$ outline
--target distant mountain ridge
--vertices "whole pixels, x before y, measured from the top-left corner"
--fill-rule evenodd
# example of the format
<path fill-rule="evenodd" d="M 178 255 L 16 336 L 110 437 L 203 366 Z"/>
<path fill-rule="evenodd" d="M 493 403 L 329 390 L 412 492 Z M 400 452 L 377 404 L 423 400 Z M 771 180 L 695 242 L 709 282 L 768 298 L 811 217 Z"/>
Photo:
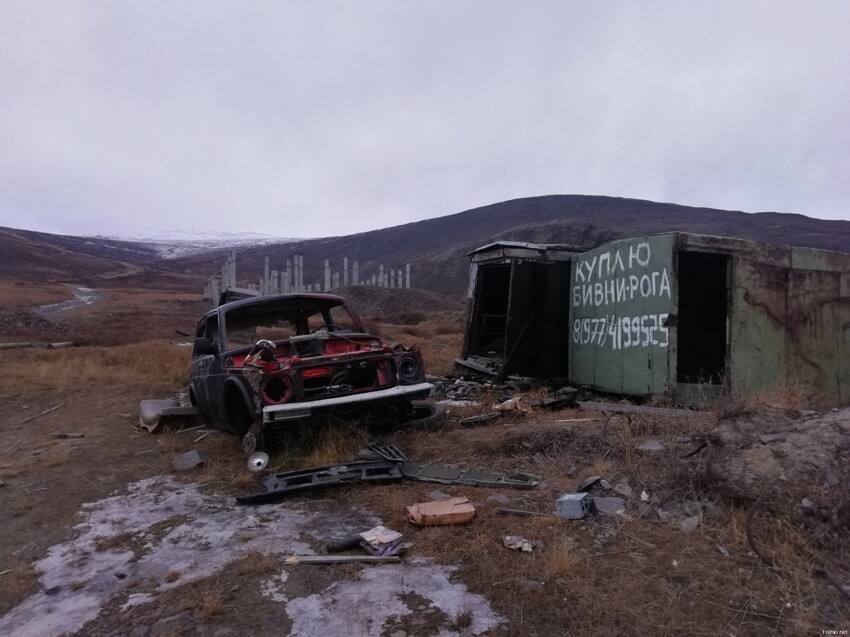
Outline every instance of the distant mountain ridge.
<path fill-rule="evenodd" d="M 240 280 L 257 281 L 262 271 L 265 257 L 269 255 L 272 268 L 282 270 L 286 259 L 297 253 L 304 255 L 306 282 L 321 281 L 324 259 L 331 259 L 333 270 L 340 270 L 344 256 L 359 260 L 361 279 L 369 275 L 380 265 L 397 268 L 411 262 L 414 286 L 454 295 L 464 291 L 468 276 L 468 251 L 498 239 L 551 243 L 565 243 L 590 247 L 615 239 L 677 230 L 850 252 L 850 221 L 818 220 L 803 215 L 771 212 L 749 213 L 612 197 L 576 195 L 550 195 L 505 201 L 441 217 L 353 235 L 238 246 L 237 250 L 237 272 Z M 28 272 L 40 263 L 37 246 L 43 242 L 47 249 L 77 253 L 77 259 L 68 261 L 68 268 L 98 269 L 109 265 L 103 260 L 128 262 L 183 274 L 209 276 L 219 271 L 227 249 L 214 249 L 163 260 L 156 246 L 126 241 L 60 236 L 0 228 L 0 272 Z M 5 253 L 10 245 L 17 250 L 17 259 L 7 259 Z M 94 258 L 95 263 L 88 263 L 86 257 Z"/>
<path fill-rule="evenodd" d="M 505 201 L 446 216 L 353 235 L 300 241 L 281 246 L 270 245 L 237 250 L 237 270 L 251 281 L 261 274 L 265 255 L 269 256 L 273 269 L 282 269 L 286 258 L 296 253 L 305 255 L 306 281 L 320 281 L 324 259 L 331 259 L 335 270 L 340 269 L 343 256 L 359 260 L 361 276 L 367 275 L 381 263 L 391 267 L 400 267 L 408 261 L 412 264 L 414 285 L 452 295 L 463 292 L 468 280 L 468 252 L 487 243 L 500 239 L 546 243 L 563 243 L 593 247 L 614 239 L 677 230 L 850 252 L 850 222 L 815 219 L 796 214 L 774 213 L 749 213 L 611 197 L 574 195 L 552 195 Z M 195 272 L 215 273 L 224 254 L 208 253 L 170 261 L 169 266 Z"/>

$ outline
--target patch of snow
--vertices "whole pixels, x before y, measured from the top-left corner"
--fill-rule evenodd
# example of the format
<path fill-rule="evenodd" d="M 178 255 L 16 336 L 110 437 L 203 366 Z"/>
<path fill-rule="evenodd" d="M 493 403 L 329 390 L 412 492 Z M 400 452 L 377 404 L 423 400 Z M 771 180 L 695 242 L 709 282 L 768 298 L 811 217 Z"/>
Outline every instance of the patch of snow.
<path fill-rule="evenodd" d="M 119 236 L 104 236 L 99 238 L 140 243 L 158 253 L 162 259 L 171 259 L 221 249 L 248 246 L 254 246 L 295 242 L 301 240 L 296 238 L 273 237 L 269 235 L 253 233 L 193 232 L 164 232 L 162 233 L 143 233 Z"/>
<path fill-rule="evenodd" d="M 263 596 L 271 598 L 274 602 L 284 602 L 288 601 L 287 597 L 284 592 L 283 587 L 288 578 L 288 574 L 284 571 L 277 576 L 271 579 L 265 580 L 260 583 L 260 589 Z"/>
<path fill-rule="evenodd" d="M 78 632 L 99 615 L 109 601 L 123 598 L 122 611 L 152 601 L 157 593 L 210 575 L 253 551 L 269 554 L 314 554 L 309 545 L 297 538 L 307 535 L 321 541 L 335 541 L 379 524 L 381 520 L 330 500 L 239 507 L 232 497 L 202 493 L 196 484 L 182 484 L 169 475 L 130 483 L 127 492 L 82 505 L 82 522 L 74 527 L 74 538 L 51 547 L 35 567 L 40 573 L 41 591 L 30 596 L 0 619 L 0 635 L 36 635 L 50 637 Z M 469 592 L 463 583 L 452 580 L 454 569 L 415 559 L 403 564 L 364 568 L 357 579 L 335 582 L 321 593 L 291 600 L 285 589 L 287 581 L 297 571 L 285 572 L 259 583 L 262 595 L 283 605 L 292 622 L 293 636 L 381 635 L 388 619 L 414 613 L 400 597 L 411 592 L 427 600 L 451 619 L 469 612 L 472 623 L 466 631 L 477 636 L 506 620 L 493 612 L 485 598 Z M 131 582 L 155 584 L 155 592 L 133 592 Z M 456 637 L 457 633 L 446 627 L 439 636 Z M 72 582 L 84 582 L 84 588 L 72 591 Z"/>
<path fill-rule="evenodd" d="M 292 621 L 291 636 L 334 637 L 345 634 L 379 637 L 384 634 L 384 623 L 393 616 L 402 617 L 413 612 L 399 597 L 411 592 L 428 599 L 446 615 L 453 618 L 468 612 L 472 618 L 469 634 L 477 635 L 507 621 L 492 611 L 486 599 L 476 594 L 470 593 L 462 583 L 450 581 L 454 568 L 433 565 L 425 560 L 416 560 L 407 565 L 386 565 L 363 569 L 358 580 L 336 582 L 322 593 L 292 600 L 286 603 L 286 611 Z M 437 634 L 443 637 L 457 637 L 457 632 L 446 629 Z"/>
<path fill-rule="evenodd" d="M 64 301 L 38 307 L 35 311 L 43 316 L 47 316 L 72 309 L 84 305 L 89 305 L 104 298 L 104 296 L 92 289 L 84 287 L 75 287 L 71 289 L 75 298 Z"/>
<path fill-rule="evenodd" d="M 129 595 L 125 603 L 121 606 L 121 610 L 124 611 L 134 606 L 145 604 L 154 600 L 154 596 L 149 593 L 134 593 Z"/>
<path fill-rule="evenodd" d="M 35 635 L 51 637 L 80 630 L 89 621 L 97 617 L 107 602 L 126 593 L 130 581 L 149 578 L 159 583 L 160 591 L 205 577 L 253 551 L 269 554 L 314 554 L 309 545 L 296 539 L 303 533 L 325 540 L 334 540 L 375 525 L 375 518 L 355 511 L 346 511 L 344 517 L 326 501 L 310 502 L 305 511 L 296 505 L 266 505 L 248 508 L 238 506 L 232 497 L 202 494 L 197 484 L 180 484 L 169 475 L 143 480 L 129 485 L 128 492 L 83 505 L 83 522 L 75 527 L 76 538 L 49 548 L 46 556 L 34 565 L 41 572 L 40 583 L 44 590 L 61 587 L 55 594 L 47 595 L 42 591 L 31 596 L 0 619 L 0 635 Z M 133 535 L 144 546 L 144 550 L 98 548 L 125 534 Z M 69 585 L 76 581 L 86 582 L 84 589 L 72 590 Z M 174 582 L 166 582 L 165 577 L 173 571 L 181 576 Z"/>

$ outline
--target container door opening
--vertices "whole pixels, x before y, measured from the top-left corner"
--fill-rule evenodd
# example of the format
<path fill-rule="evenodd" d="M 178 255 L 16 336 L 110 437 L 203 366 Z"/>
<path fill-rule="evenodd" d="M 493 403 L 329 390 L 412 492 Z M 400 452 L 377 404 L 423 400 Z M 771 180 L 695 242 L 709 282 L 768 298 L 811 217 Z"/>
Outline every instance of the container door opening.
<path fill-rule="evenodd" d="M 508 307 L 511 278 L 511 265 L 490 265 L 479 268 L 479 285 L 478 308 L 474 320 L 472 346 L 469 353 L 490 358 L 501 359 L 505 353 L 505 335 L 509 311 Z"/>
<path fill-rule="evenodd" d="M 729 257 L 725 255 L 693 252 L 678 252 L 679 305 L 677 363 L 677 379 L 679 383 L 697 383 L 722 384 L 725 378 L 727 350 L 727 322 L 729 297 L 728 282 Z"/>

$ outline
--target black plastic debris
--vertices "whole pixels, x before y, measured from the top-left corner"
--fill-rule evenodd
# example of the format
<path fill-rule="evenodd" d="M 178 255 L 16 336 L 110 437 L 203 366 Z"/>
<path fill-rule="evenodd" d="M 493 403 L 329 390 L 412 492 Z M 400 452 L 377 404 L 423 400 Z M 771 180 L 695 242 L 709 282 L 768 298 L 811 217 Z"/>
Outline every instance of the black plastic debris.
<path fill-rule="evenodd" d="M 236 498 L 239 504 L 258 504 L 275 501 L 294 494 L 312 491 L 359 482 L 375 483 L 399 480 L 403 477 L 396 463 L 387 461 L 357 462 L 346 465 L 336 465 L 285 472 L 268 476 L 262 480 L 267 491 Z"/>

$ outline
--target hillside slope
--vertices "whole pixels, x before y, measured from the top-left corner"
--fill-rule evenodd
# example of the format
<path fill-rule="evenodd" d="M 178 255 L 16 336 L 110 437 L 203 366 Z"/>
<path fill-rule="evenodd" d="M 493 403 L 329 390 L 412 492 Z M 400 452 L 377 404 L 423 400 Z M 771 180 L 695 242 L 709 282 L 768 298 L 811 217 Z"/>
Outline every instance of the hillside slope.
<path fill-rule="evenodd" d="M 340 271 L 345 256 L 359 261 L 361 279 L 368 278 L 381 264 L 398 269 L 411 262 L 413 286 L 456 296 L 464 291 L 468 279 L 468 251 L 497 239 L 568 244 L 592 247 L 613 239 L 678 230 L 850 252 L 850 222 L 819 220 L 795 214 L 737 212 L 628 199 L 596 196 L 552 195 L 507 201 L 428 220 L 352 235 L 238 247 L 237 270 L 240 281 L 258 281 L 266 256 L 270 257 L 272 269 L 284 270 L 286 259 L 297 253 L 304 255 L 306 283 L 322 281 L 324 259 L 331 259 L 333 270 Z M 131 282 L 147 287 L 202 288 L 200 278 L 219 272 L 227 249 L 216 249 L 175 259 L 162 259 L 159 247 L 137 242 L 67 236 L 0 228 L 0 274 L 41 280 L 84 282 L 88 280 Z"/>
<path fill-rule="evenodd" d="M 468 276 L 467 251 L 497 239 L 564 243 L 592 247 L 613 239 L 678 230 L 850 252 L 850 222 L 819 220 L 796 214 L 738 212 L 602 196 L 552 195 L 507 201 L 433 219 L 353 235 L 239 249 L 237 255 L 238 277 L 253 281 L 261 275 L 265 256 L 270 256 L 273 269 L 284 269 L 285 259 L 297 253 L 305 256 L 305 277 L 308 282 L 321 280 L 323 259 L 331 259 L 334 270 L 340 270 L 343 256 L 359 260 L 361 277 L 371 274 L 380 263 L 398 268 L 408 261 L 412 264 L 414 286 L 452 294 L 463 292 Z M 210 274 L 217 272 L 223 260 L 224 250 L 172 260 L 165 266 L 187 272 Z"/>
<path fill-rule="evenodd" d="M 96 238 L 59 235 L 0 227 L 0 274 L 11 275 L 22 278 L 35 278 L 46 281 L 63 280 L 78 280 L 82 278 L 126 271 L 131 264 L 142 265 L 149 263 L 156 253 L 145 245 L 133 242 L 108 240 Z"/>

